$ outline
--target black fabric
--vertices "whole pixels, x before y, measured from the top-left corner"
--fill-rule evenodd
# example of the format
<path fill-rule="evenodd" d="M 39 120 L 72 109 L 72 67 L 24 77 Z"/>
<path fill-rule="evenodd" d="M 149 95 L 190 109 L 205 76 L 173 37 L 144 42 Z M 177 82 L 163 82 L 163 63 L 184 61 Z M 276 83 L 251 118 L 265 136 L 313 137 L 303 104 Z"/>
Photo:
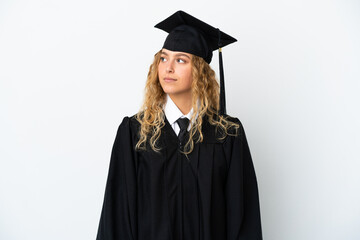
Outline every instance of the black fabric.
<path fill-rule="evenodd" d="M 203 58 L 208 63 L 210 63 L 212 58 L 212 52 L 227 45 L 237 41 L 236 39 L 214 27 L 198 19 L 183 11 L 177 11 L 172 15 L 154 26 L 169 33 L 169 34 L 164 43 L 163 48 L 173 51 L 178 51 L 190 53 Z"/>
<path fill-rule="evenodd" d="M 180 128 L 180 131 L 178 135 L 179 140 L 181 144 L 181 146 L 184 142 L 185 136 L 187 132 L 187 130 L 189 123 L 189 119 L 187 118 L 180 118 L 175 122 L 177 122 Z"/>
<path fill-rule="evenodd" d="M 194 150 L 186 157 L 179 149 L 179 140 L 166 118 L 161 133 L 160 142 L 161 152 L 157 153 L 151 150 L 149 144 L 146 151 L 135 151 L 135 145 L 138 139 L 139 124 L 133 116 L 124 118 L 118 129 L 112 151 L 104 200 L 97 236 L 97 240 L 262 240 L 259 202 L 256 176 L 244 130 L 239 120 L 235 118 L 230 118 L 240 125 L 239 134 L 235 136 L 228 136 L 220 141 L 214 127 L 204 117 L 202 130 L 204 135 L 204 142 L 194 144 Z"/>
<path fill-rule="evenodd" d="M 225 90 L 224 74 L 223 65 L 222 53 L 223 52 L 219 51 L 219 64 L 220 82 L 220 91 L 219 108 L 219 114 L 222 115 L 226 115 L 226 107 Z"/>

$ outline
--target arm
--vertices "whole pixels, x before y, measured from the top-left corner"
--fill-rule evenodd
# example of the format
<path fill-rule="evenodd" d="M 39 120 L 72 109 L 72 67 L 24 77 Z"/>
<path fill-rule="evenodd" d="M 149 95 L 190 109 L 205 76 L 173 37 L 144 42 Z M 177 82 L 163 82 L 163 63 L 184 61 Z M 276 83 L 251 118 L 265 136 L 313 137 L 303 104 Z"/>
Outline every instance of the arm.
<path fill-rule="evenodd" d="M 132 240 L 136 239 L 136 182 L 132 141 L 130 130 L 129 118 L 125 117 L 119 127 L 112 150 L 104 200 L 97 236 L 97 240 L 113 240 L 117 239 L 128 240 Z"/>
<path fill-rule="evenodd" d="M 229 159 L 229 166 L 226 187 L 227 221 L 227 240 L 261 240 L 262 236 L 260 212 L 258 190 L 256 177 L 250 152 L 243 127 L 240 121 L 237 118 L 237 122 L 240 126 L 238 136 L 232 138 L 232 144 L 230 144 L 228 152 L 230 152 Z"/>

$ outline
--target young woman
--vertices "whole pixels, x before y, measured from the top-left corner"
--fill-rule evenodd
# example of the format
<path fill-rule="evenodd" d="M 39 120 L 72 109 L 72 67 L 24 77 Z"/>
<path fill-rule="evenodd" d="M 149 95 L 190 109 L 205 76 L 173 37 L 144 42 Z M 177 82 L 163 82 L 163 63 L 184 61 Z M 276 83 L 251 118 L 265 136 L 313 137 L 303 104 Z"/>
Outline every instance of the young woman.
<path fill-rule="evenodd" d="M 237 40 L 180 10 L 156 26 L 170 33 L 162 49 L 156 54 L 149 70 L 143 107 L 137 114 L 131 117 L 125 117 L 119 127 L 113 147 L 103 207 L 98 231 L 97 240 L 226 240 L 262 240 L 257 182 L 249 149 L 244 130 L 239 120 L 224 114 L 224 101 L 219 104 L 220 90 L 214 72 L 209 65 L 213 49 Z"/>

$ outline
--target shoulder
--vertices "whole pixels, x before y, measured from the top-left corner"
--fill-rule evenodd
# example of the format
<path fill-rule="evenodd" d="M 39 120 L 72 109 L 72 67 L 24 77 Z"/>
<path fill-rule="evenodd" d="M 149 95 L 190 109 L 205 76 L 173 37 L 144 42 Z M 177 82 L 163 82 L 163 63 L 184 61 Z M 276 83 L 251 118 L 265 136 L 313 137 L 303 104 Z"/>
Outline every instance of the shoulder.
<path fill-rule="evenodd" d="M 217 143 L 222 143 L 228 141 L 234 137 L 239 133 L 239 129 L 243 127 L 239 119 L 235 117 L 233 117 L 229 115 L 221 115 L 214 114 L 216 115 L 212 115 L 212 119 L 216 122 L 221 124 L 222 125 L 211 123 L 209 123 L 214 121 L 210 121 L 209 116 L 205 115 L 203 119 L 202 131 L 204 138 L 204 142 Z"/>
<path fill-rule="evenodd" d="M 234 141 L 235 139 L 239 140 L 247 145 L 247 138 L 246 136 L 244 127 L 241 121 L 237 117 L 226 115 L 224 115 L 227 121 L 228 121 L 233 123 L 237 125 L 231 129 L 230 130 L 230 131 L 233 135 L 227 137 Z"/>
<path fill-rule="evenodd" d="M 244 130 L 242 122 L 236 117 L 225 114 L 221 117 L 226 121 L 231 125 L 233 125 L 229 130 L 230 132 L 234 134 L 237 130 L 238 133 Z M 219 119 L 220 117 L 221 116 L 217 115 L 216 118 Z"/>
<path fill-rule="evenodd" d="M 234 140 L 235 139 L 239 139 L 239 140 L 247 142 L 246 137 L 246 136 L 243 124 L 238 117 L 233 116 L 225 114 L 226 115 L 222 115 L 223 119 L 227 121 L 230 125 L 229 129 L 228 130 L 229 135 L 225 138 Z M 218 115 L 217 117 L 219 117 Z"/>
<path fill-rule="evenodd" d="M 233 116 L 225 115 L 226 116 L 226 120 L 233 123 L 237 125 L 238 127 L 239 132 L 243 132 L 244 130 L 243 124 L 242 123 L 239 118 Z"/>
<path fill-rule="evenodd" d="M 242 125 L 241 124 L 241 120 L 240 122 L 239 118 L 225 114 L 221 116 L 225 119 L 225 120 L 230 122 L 233 123 Z"/>
<path fill-rule="evenodd" d="M 136 113 L 135 115 L 129 116 L 125 116 L 122 120 L 118 127 L 117 134 L 118 136 L 122 136 L 131 135 L 134 139 L 137 135 L 137 133 L 139 129 L 140 125 L 136 118 Z"/>
<path fill-rule="evenodd" d="M 240 120 L 236 117 L 225 114 L 224 115 L 214 114 L 213 117 L 214 120 L 219 121 L 220 119 L 221 118 L 227 121 L 234 123 L 240 123 Z M 208 121 L 208 117 L 206 115 L 206 121 Z"/>
<path fill-rule="evenodd" d="M 125 116 L 122 120 L 119 126 L 119 128 L 137 128 L 140 124 L 136 118 L 136 114 L 135 114 L 131 116 Z"/>

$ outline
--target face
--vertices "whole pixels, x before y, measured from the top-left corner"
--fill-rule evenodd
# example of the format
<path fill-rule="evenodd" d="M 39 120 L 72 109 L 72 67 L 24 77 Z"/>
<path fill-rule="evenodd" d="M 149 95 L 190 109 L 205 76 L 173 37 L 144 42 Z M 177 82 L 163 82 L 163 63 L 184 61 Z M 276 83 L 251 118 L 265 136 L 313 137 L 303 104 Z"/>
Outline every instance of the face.
<path fill-rule="evenodd" d="M 191 97 L 192 72 L 191 59 L 191 55 L 187 53 L 171 51 L 166 49 L 162 49 L 161 55 L 160 62 L 158 66 L 158 72 L 159 80 L 164 92 L 171 96 L 178 97 Z"/>

